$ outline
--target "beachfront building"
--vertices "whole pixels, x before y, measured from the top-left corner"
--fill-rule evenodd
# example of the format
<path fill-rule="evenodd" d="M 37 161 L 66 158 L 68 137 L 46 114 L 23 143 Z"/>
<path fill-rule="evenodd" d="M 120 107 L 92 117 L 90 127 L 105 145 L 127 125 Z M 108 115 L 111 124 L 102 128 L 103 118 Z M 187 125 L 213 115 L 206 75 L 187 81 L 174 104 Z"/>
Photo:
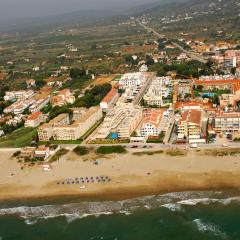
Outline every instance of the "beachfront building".
<path fill-rule="evenodd" d="M 240 132 L 240 113 L 238 112 L 230 112 L 218 111 L 213 118 L 213 129 L 216 133 L 227 132 Z"/>
<path fill-rule="evenodd" d="M 31 114 L 30 114 L 27 119 L 25 123 L 25 127 L 30 127 L 34 128 L 39 126 L 43 121 L 44 123 L 45 118 L 43 113 L 41 112 L 36 112 Z"/>
<path fill-rule="evenodd" d="M 177 124 L 178 136 L 178 140 L 182 140 L 185 139 L 190 143 L 205 143 L 205 140 L 204 135 L 202 132 L 202 115 L 201 111 L 197 110 L 186 110 L 188 111 L 183 111 L 181 114 L 180 119 Z"/>
<path fill-rule="evenodd" d="M 117 89 L 113 87 L 110 91 L 101 102 L 100 104 L 100 108 L 105 112 L 116 103 L 119 97 L 118 89 Z"/>
<path fill-rule="evenodd" d="M 117 106 L 114 108 L 108 111 L 106 116 L 104 120 L 93 137 L 93 139 L 105 139 L 111 135 L 112 134 L 118 138 L 129 138 L 133 132 L 142 120 L 142 108 L 140 107 L 135 107 L 127 105 L 123 105 L 121 106 Z"/>
<path fill-rule="evenodd" d="M 45 160 L 50 156 L 50 151 L 49 147 L 38 147 L 34 152 L 34 158 Z"/>
<path fill-rule="evenodd" d="M 53 127 L 57 127 L 61 126 L 68 125 L 70 124 L 69 115 L 65 113 L 61 114 L 52 120 L 48 123 L 46 123 L 42 125 L 38 128 L 38 136 L 40 141 L 49 141 L 53 136 Z"/>
<path fill-rule="evenodd" d="M 102 117 L 102 112 L 100 108 L 101 107 L 92 107 L 89 109 L 85 109 L 81 108 L 77 111 L 77 109 L 74 109 L 75 113 L 77 112 L 81 112 L 81 115 L 78 119 L 75 114 L 74 122 L 71 124 L 64 125 L 55 127 L 54 126 L 52 130 L 54 140 L 76 140 L 83 136 L 90 128 L 94 126 L 95 123 L 99 121 Z"/>
<path fill-rule="evenodd" d="M 123 120 L 119 125 L 116 130 L 117 133 L 119 138 L 130 138 L 131 135 L 140 123 L 142 119 L 143 115 L 143 112 L 141 108 L 139 107 L 135 107 L 137 108 L 130 108 L 126 109 L 125 113 L 126 117 Z"/>
<path fill-rule="evenodd" d="M 158 137 L 161 133 L 162 132 L 166 130 L 167 124 L 167 111 L 162 109 L 156 109 L 152 108 L 154 109 L 145 109 L 143 115 L 143 120 L 142 125 L 140 131 L 141 136 L 142 136 L 147 139 L 148 138 Z"/>

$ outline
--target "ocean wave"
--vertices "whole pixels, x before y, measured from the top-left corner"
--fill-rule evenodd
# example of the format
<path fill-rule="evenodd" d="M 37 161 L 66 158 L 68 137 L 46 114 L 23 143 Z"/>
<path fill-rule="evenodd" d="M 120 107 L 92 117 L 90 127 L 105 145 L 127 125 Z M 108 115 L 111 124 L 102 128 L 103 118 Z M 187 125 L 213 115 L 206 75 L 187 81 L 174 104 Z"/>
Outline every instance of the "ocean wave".
<path fill-rule="evenodd" d="M 181 205 L 177 203 L 170 203 L 162 205 L 162 207 L 166 208 L 174 212 L 178 211 L 179 212 L 184 211 Z"/>
<path fill-rule="evenodd" d="M 138 198 L 120 201 L 85 202 L 50 205 L 36 206 L 34 207 L 26 206 L 7 208 L 0 208 L 0 216 L 5 215 L 16 215 L 24 219 L 26 224 L 35 224 L 40 219 L 45 219 L 61 217 L 65 217 L 68 223 L 70 223 L 78 219 L 89 217 L 91 216 L 98 217 L 102 215 L 121 214 L 129 215 L 140 209 L 145 209 L 149 210 L 161 207 L 166 208 L 174 212 L 184 212 L 184 205 L 196 206 L 198 204 L 203 204 L 220 203 L 225 205 L 234 202 L 240 203 L 240 198 L 236 197 L 228 198 L 220 198 L 223 196 L 218 192 L 212 192 L 192 192 L 172 193 L 154 196 L 149 196 Z"/>
<path fill-rule="evenodd" d="M 224 240 L 228 239 L 227 238 L 227 234 L 222 231 L 214 224 L 210 223 L 206 223 L 204 222 L 200 219 L 196 219 L 194 220 L 193 221 L 193 222 L 196 226 L 199 231 L 199 232 L 204 233 L 209 233 L 214 235 L 215 236 L 219 237 Z"/>

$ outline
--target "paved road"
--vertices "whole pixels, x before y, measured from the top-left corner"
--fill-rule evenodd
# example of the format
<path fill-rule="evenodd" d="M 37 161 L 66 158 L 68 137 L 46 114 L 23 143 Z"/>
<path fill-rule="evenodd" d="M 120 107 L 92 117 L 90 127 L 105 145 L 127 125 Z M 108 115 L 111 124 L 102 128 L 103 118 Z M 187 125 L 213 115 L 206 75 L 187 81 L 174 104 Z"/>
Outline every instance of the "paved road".
<path fill-rule="evenodd" d="M 187 54 L 192 60 L 196 60 L 203 63 L 207 63 L 207 60 L 203 58 L 203 57 L 198 54 L 194 53 L 183 48 L 182 46 L 175 42 L 171 41 L 171 42 L 174 46 L 178 48 L 183 52 Z M 159 38 L 163 38 L 165 36 L 161 34 L 154 30 L 154 29 L 147 26 L 142 23 L 141 22 L 138 18 L 137 20 L 136 20 L 139 25 L 149 32 L 151 32 Z"/>

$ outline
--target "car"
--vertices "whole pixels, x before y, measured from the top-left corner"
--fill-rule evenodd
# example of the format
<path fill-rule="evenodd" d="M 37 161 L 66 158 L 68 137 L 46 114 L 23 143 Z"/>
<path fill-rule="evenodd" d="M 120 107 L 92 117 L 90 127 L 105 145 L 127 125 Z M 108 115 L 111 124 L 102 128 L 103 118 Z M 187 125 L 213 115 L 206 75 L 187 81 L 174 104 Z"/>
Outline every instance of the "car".
<path fill-rule="evenodd" d="M 139 146 L 135 145 L 130 148 L 139 148 L 137 147 Z"/>
<path fill-rule="evenodd" d="M 222 147 L 230 147 L 226 144 L 222 144 Z"/>

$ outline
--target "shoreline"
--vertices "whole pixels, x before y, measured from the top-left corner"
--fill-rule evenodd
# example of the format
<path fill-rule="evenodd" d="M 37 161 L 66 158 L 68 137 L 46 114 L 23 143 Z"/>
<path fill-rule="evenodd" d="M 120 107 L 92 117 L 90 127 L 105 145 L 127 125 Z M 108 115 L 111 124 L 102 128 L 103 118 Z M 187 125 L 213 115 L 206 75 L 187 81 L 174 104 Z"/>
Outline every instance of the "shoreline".
<path fill-rule="evenodd" d="M 99 156 L 101 162 L 99 166 L 94 165 L 92 160 L 84 161 L 84 158 L 78 157 L 71 153 L 61 158 L 59 162 L 54 162 L 52 171 L 49 173 L 42 172 L 41 165 L 36 165 L 32 167 L 25 167 L 22 171 L 20 163 L 17 163 L 16 159 L 9 159 L 14 151 L 10 151 L 1 152 L 0 163 L 0 201 L 26 201 L 36 200 L 43 201 L 48 200 L 50 201 L 64 198 L 86 200 L 122 200 L 151 195 L 158 195 L 173 192 L 196 191 L 218 191 L 227 190 L 240 191 L 240 160 L 238 156 L 217 156 L 203 155 L 195 151 L 188 152 L 183 156 L 170 156 L 166 154 L 146 155 L 134 155 L 135 149 L 125 154 L 115 154 L 108 156 Z M 103 176 L 111 176 L 112 181 L 109 183 L 100 183 L 85 184 L 86 188 L 80 189 L 81 184 L 59 185 L 56 183 L 62 181 L 66 178 L 80 176 Z M 14 176 L 10 176 L 13 172 Z"/>

